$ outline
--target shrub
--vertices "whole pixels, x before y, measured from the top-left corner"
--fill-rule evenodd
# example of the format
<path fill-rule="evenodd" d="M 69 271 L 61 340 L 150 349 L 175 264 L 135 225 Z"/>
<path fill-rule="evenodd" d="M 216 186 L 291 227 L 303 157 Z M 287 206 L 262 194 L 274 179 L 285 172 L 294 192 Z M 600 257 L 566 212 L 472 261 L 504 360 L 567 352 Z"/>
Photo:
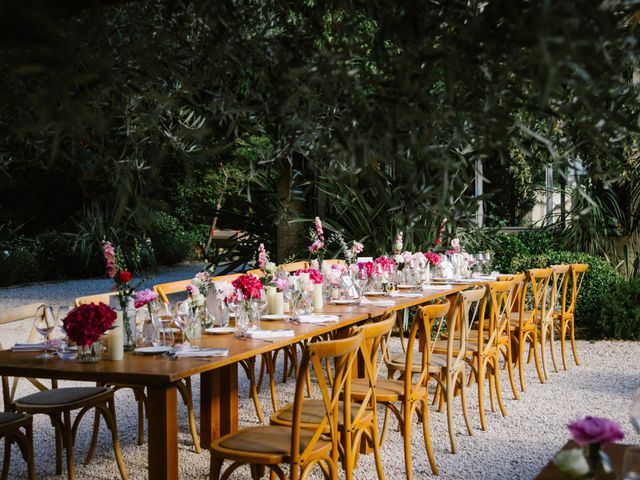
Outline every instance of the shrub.
<path fill-rule="evenodd" d="M 583 282 L 579 294 L 576 307 L 576 326 L 581 334 L 589 338 L 602 338 L 608 336 L 609 327 L 604 328 L 600 310 L 609 301 L 612 290 L 623 278 L 612 265 L 602 258 L 578 252 L 552 251 L 547 253 L 536 255 L 517 255 L 511 262 L 507 271 L 512 272 L 525 271 L 531 268 L 543 268 L 554 264 L 585 263 L 590 265 Z"/>
<path fill-rule="evenodd" d="M 164 212 L 156 212 L 152 214 L 149 225 L 149 236 L 155 256 L 156 262 L 161 265 L 172 265 L 192 258 L 193 256 L 196 239 L 194 234 L 186 231 L 185 229 L 176 218 Z"/>
<path fill-rule="evenodd" d="M 603 299 L 596 309 L 593 325 L 594 329 L 601 333 L 601 337 L 632 340 L 640 340 L 640 279 L 634 279 L 629 281 L 621 280 L 614 285 L 610 286 L 603 294 Z"/>
<path fill-rule="evenodd" d="M 37 257 L 37 261 L 40 273 L 39 280 L 49 280 L 83 276 L 89 276 L 96 273 L 95 269 L 85 263 L 82 256 L 73 248 L 74 244 L 74 238 L 70 235 L 55 231 L 50 231 L 38 235 L 35 239 L 35 250 Z"/>
<path fill-rule="evenodd" d="M 489 249 L 493 251 L 493 269 L 497 271 L 508 271 L 513 258 L 519 255 L 537 255 L 552 251 L 564 250 L 555 237 L 548 230 L 526 230 L 515 234 L 499 233 L 490 239 L 483 249 Z"/>
<path fill-rule="evenodd" d="M 10 245 L 5 244 L 0 252 L 0 286 L 7 286 L 35 281 L 39 279 L 38 262 L 34 250 L 32 242 L 23 241 Z"/>

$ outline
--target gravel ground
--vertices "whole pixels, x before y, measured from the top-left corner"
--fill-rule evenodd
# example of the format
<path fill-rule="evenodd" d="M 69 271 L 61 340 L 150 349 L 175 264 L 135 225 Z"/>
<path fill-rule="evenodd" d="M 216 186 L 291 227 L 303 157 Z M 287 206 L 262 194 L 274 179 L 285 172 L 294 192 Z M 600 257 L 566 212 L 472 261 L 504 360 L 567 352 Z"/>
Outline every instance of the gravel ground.
<path fill-rule="evenodd" d="M 474 387 L 469 388 L 468 404 L 475 430 L 473 436 L 468 436 L 457 402 L 456 426 L 459 453 L 453 455 L 450 451 L 445 413 L 439 413 L 432 407 L 430 411 L 431 434 L 441 478 L 452 479 L 484 478 L 489 479 L 532 479 L 569 437 L 565 425 L 570 420 L 587 414 L 615 418 L 624 429 L 626 443 L 640 443 L 640 437 L 632 428 L 627 417 L 632 391 L 640 385 L 636 358 L 640 355 L 640 343 L 603 341 L 594 343 L 579 341 L 578 348 L 583 363 L 579 368 L 572 364 L 568 371 L 550 372 L 549 380 L 543 386 L 539 383 L 532 364 L 526 370 L 526 392 L 519 401 L 514 400 L 508 382 L 506 372 L 502 372 L 503 395 L 508 413 L 506 418 L 489 410 L 487 415 L 488 431 L 480 431 L 477 400 Z M 36 301 L 44 301 L 54 304 L 70 303 L 75 296 L 96 293 L 108 290 L 109 282 L 101 278 L 81 281 L 43 284 L 14 288 L 0 289 L 0 308 Z M 133 396 L 127 391 L 116 392 L 118 412 L 118 424 L 125 462 L 131 480 L 147 478 L 147 445 L 136 446 L 136 408 Z M 102 427 L 97 453 L 91 466 L 81 465 L 88 446 L 91 420 L 84 420 L 80 428 L 76 449 L 77 478 L 106 479 L 119 478 L 107 429 Z M 185 409 L 181 405 L 179 425 L 180 465 L 181 479 L 201 479 L 208 477 L 209 455 L 205 452 L 197 456 L 192 449 Z M 45 416 L 37 416 L 34 421 L 37 478 L 55 479 L 67 477 L 53 475 L 54 439 L 52 427 Z M 402 443 L 399 433 L 393 429 L 382 448 L 383 462 L 387 479 L 405 478 Z M 412 439 L 414 479 L 432 478 L 425 453 L 420 425 L 414 424 Z M 246 378 L 240 373 L 240 426 L 257 425 L 253 404 L 248 399 Z M 161 271 L 148 283 L 156 283 L 187 278 L 199 269 L 196 264 Z M 31 325 L 0 326 L 0 336 L 5 346 L 24 338 Z M 353 478 L 370 480 L 376 476 L 372 456 L 363 456 Z M 24 463 L 14 446 L 10 478 L 26 478 Z M 278 396 L 281 403 L 292 398 L 294 385 L 291 380 L 286 384 L 278 384 Z M 264 387 L 260 397 L 265 414 L 271 414 L 269 395 Z M 18 396 L 32 391 L 32 387 L 22 381 Z M 199 398 L 199 382 L 197 376 L 194 380 L 194 399 Z M 248 472 L 242 469 L 231 478 L 248 478 Z"/>

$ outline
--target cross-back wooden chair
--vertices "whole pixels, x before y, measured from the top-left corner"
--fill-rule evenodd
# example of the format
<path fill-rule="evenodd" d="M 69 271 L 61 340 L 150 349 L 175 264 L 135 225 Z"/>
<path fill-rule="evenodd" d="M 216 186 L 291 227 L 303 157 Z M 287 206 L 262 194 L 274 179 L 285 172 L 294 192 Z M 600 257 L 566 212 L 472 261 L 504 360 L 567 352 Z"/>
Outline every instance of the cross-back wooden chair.
<path fill-rule="evenodd" d="M 9 377 L 3 375 L 2 380 L 3 396 L 5 411 L 26 413 L 31 415 L 42 414 L 48 415 L 55 429 L 56 449 L 56 474 L 62 474 L 62 447 L 66 452 L 68 476 L 70 480 L 75 479 L 75 469 L 73 449 L 78 426 L 81 420 L 87 412 L 95 409 L 97 415 L 101 415 L 111 432 L 115 457 L 122 479 L 128 478 L 120 449 L 117 428 L 114 398 L 114 390 L 106 387 L 73 387 L 57 388 L 57 383 L 52 380 L 52 389 L 47 389 L 39 382 L 33 383 L 40 391 L 15 399 L 16 389 L 10 387 Z M 4 319 L 14 318 L 4 322 L 34 319 L 29 308 L 19 307 L 14 311 L 4 311 Z M 79 410 L 72 424 L 70 413 L 75 410 Z M 35 308 L 37 316 L 41 305 Z"/>
<path fill-rule="evenodd" d="M 539 335 L 542 331 L 540 324 L 542 320 L 548 318 L 546 306 L 548 301 L 549 285 L 552 273 L 550 268 L 544 269 L 531 269 L 527 272 L 526 277 L 521 283 L 521 287 L 517 290 L 516 303 L 517 310 L 511 312 L 511 335 L 515 346 L 514 359 L 518 367 L 520 387 L 523 393 L 526 389 L 524 379 L 524 363 L 526 346 L 529 346 L 529 361 L 532 354 L 540 383 L 545 383 L 545 376 L 541 367 L 540 357 L 538 352 L 540 340 Z"/>
<path fill-rule="evenodd" d="M 153 288 L 160 298 L 161 301 L 165 303 L 170 303 L 168 295 L 174 294 L 176 293 L 185 292 L 188 285 L 192 283 L 192 279 L 186 279 L 188 280 L 183 280 L 154 285 Z"/>
<path fill-rule="evenodd" d="M 540 349 L 540 357 L 544 379 L 548 378 L 545 349 L 548 341 L 553 365 L 556 372 L 558 371 L 555 353 L 555 330 L 554 309 L 556 289 L 553 283 L 553 270 L 549 268 L 547 269 L 535 269 L 531 271 L 530 282 L 531 282 L 534 313 L 536 319 L 538 334 L 538 341 Z"/>
<path fill-rule="evenodd" d="M 340 434 L 338 427 L 339 419 L 339 405 L 346 383 L 351 379 L 351 369 L 364 336 L 360 333 L 356 336 L 335 340 L 307 344 L 304 349 L 297 378 L 290 426 L 269 425 L 246 428 L 238 432 L 226 435 L 214 441 L 211 450 L 211 478 L 226 480 L 236 470 L 244 465 L 250 465 L 252 479 L 260 479 L 266 468 L 271 471 L 271 478 L 305 480 L 316 465 L 321 469 L 325 479 L 338 479 L 339 442 Z M 304 428 L 302 418 L 303 405 L 305 401 L 306 378 L 309 371 L 314 371 L 324 407 L 320 419 L 313 429 Z M 327 377 L 324 365 L 326 360 L 333 360 L 335 367 L 331 381 Z M 232 461 L 220 478 L 224 460 Z M 280 466 L 285 464 L 289 466 L 289 477 Z"/>
<path fill-rule="evenodd" d="M 345 265 L 346 263 L 346 261 L 342 259 L 324 259 L 323 262 L 323 264 L 332 265 Z"/>
<path fill-rule="evenodd" d="M 460 292 L 455 296 L 447 317 L 447 325 L 446 340 L 433 342 L 427 338 L 427 345 L 431 348 L 430 363 L 433 367 L 440 367 L 440 371 L 436 374 L 431 374 L 438 384 L 440 395 L 440 412 L 446 403 L 448 430 L 452 452 L 457 454 L 457 448 L 453 414 L 453 403 L 455 391 L 460 393 L 461 405 L 467 431 L 469 435 L 474 435 L 468 413 L 466 399 L 466 369 L 469 356 L 469 350 L 467 346 L 469 334 L 473 320 L 476 316 L 486 292 L 486 287 L 481 284 L 472 289 Z M 437 332 L 435 339 L 439 338 Z"/>
<path fill-rule="evenodd" d="M 144 428 L 145 412 L 148 408 L 148 402 L 144 386 L 133 384 L 124 384 L 119 383 L 107 385 L 115 390 L 126 388 L 132 389 L 138 408 L 137 437 L 138 446 L 144 444 Z M 196 453 L 201 453 L 201 448 L 197 429 L 193 404 L 191 384 L 191 379 L 188 377 L 182 381 L 177 382 L 177 388 L 187 409 L 191 434 L 194 445 L 194 449 Z M 101 294 L 79 297 L 75 299 L 76 307 L 85 304 L 102 302 L 108 305 L 110 297 L 117 294 L 110 292 Z M 99 417 L 95 416 L 91 447 L 88 454 L 87 462 L 90 462 L 96 445 L 99 426 Z M 160 293 L 156 290 L 159 296 L 162 297 Z"/>
<path fill-rule="evenodd" d="M 227 274 L 213 277 L 211 281 L 218 282 L 227 282 L 231 283 L 232 282 L 239 277 L 243 275 L 243 273 L 235 273 L 233 274 Z"/>
<path fill-rule="evenodd" d="M 2 468 L 2 472 L 0 478 L 4 480 L 8 479 L 11 455 L 11 447 L 13 443 L 17 444 L 27 465 L 27 473 L 29 480 L 35 480 L 35 473 L 33 449 L 32 417 L 30 414 L 14 412 L 0 412 L 0 438 L 4 440 L 4 455 Z"/>
<path fill-rule="evenodd" d="M 283 270 L 290 273 L 298 270 L 303 269 L 309 268 L 309 263 L 306 261 L 298 261 L 300 262 L 295 262 L 279 265 L 278 268 L 279 269 Z"/>
<path fill-rule="evenodd" d="M 427 384 L 432 375 L 440 373 L 440 366 L 430 365 L 430 359 L 433 349 L 431 338 L 433 326 L 437 324 L 440 329 L 444 324 L 450 308 L 450 302 L 446 300 L 439 303 L 419 307 L 411 324 L 409 332 L 405 339 L 406 343 L 404 354 L 392 355 L 387 347 L 385 351 L 385 362 L 388 369 L 401 372 L 400 378 L 379 379 L 376 384 L 376 401 L 385 406 L 385 416 L 381 444 L 386 439 L 390 411 L 398 421 L 403 441 L 406 478 L 411 480 L 413 476 L 411 456 L 411 435 L 413 414 L 417 415 L 422 424 L 425 448 L 432 472 L 438 475 L 438 469 L 432 449 L 428 419 L 428 391 Z"/>
<path fill-rule="evenodd" d="M 363 377 L 346 382 L 343 398 L 339 404 L 338 429 L 340 433 L 340 457 L 347 480 L 351 479 L 359 457 L 360 447 L 364 438 L 373 448 L 379 480 L 385 479 L 380 457 L 375 392 L 374 388 L 380 367 L 380 362 L 375 361 L 381 346 L 386 340 L 395 322 L 395 312 L 386 315 L 382 321 L 351 328 L 347 334 L 352 336 L 363 333 L 363 341 L 357 354 L 363 366 Z M 303 400 L 301 412 L 301 424 L 304 429 L 315 429 L 324 416 L 324 405 L 322 400 L 312 398 Z M 271 418 L 272 425 L 292 426 L 294 404 L 289 404 L 274 414 Z M 325 361 L 326 378 L 331 379 L 330 367 Z M 345 414 L 350 409 L 351 415 Z M 330 433 L 327 427 L 325 434 Z M 344 408 L 349 404 L 351 408 Z M 347 402 L 347 398 L 353 400 Z"/>
<path fill-rule="evenodd" d="M 560 303 L 560 311 L 554 314 L 559 321 L 559 333 L 561 344 L 561 352 L 563 364 L 563 368 L 567 370 L 566 347 L 566 338 L 569 334 L 575 364 L 579 367 L 580 361 L 577 352 L 575 340 L 575 312 L 578 296 L 584 279 L 589 266 L 588 264 L 570 264 L 570 282 L 567 280 L 563 286 L 562 299 Z M 569 282 L 571 286 L 570 292 L 568 292 Z"/>
<path fill-rule="evenodd" d="M 251 275 L 255 276 L 259 278 L 263 278 L 265 274 L 262 270 L 258 269 L 253 269 L 245 272 L 247 275 Z"/>

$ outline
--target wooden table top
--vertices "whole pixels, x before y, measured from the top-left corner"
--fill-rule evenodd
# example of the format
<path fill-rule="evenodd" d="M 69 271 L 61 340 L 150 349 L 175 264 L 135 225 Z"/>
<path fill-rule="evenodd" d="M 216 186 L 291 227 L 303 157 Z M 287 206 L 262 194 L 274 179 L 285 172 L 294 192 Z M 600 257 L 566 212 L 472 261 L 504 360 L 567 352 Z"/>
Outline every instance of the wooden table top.
<path fill-rule="evenodd" d="M 98 381 L 108 383 L 126 383 L 146 385 L 160 385 L 175 382 L 181 379 L 239 361 L 369 319 L 378 317 L 391 310 L 398 310 L 417 305 L 464 290 L 469 285 L 454 285 L 449 290 L 429 289 L 422 291 L 420 298 L 394 297 L 395 306 L 384 307 L 368 305 L 326 305 L 320 313 L 339 315 L 339 322 L 327 324 L 305 324 L 301 325 L 278 321 L 261 321 L 261 329 L 289 329 L 294 331 L 294 337 L 278 338 L 267 341 L 256 339 L 237 339 L 233 334 L 225 335 L 204 335 L 192 343 L 205 348 L 228 348 L 228 356 L 222 357 L 169 359 L 130 353 L 125 353 L 124 359 L 120 361 L 101 360 L 93 364 L 82 364 L 74 360 L 61 360 L 56 357 L 49 359 L 37 359 L 37 352 L 13 352 L 9 350 L 0 351 L 0 375 L 41 378 L 50 378 L 85 381 Z"/>

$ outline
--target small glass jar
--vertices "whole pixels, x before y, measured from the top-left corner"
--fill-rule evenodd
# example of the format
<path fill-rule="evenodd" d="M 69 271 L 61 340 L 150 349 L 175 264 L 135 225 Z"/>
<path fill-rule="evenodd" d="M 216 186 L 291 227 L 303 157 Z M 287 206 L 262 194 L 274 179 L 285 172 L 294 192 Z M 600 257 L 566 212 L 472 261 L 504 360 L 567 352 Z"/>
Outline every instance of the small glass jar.
<path fill-rule="evenodd" d="M 87 346 L 82 346 L 78 345 L 77 350 L 77 359 L 79 363 L 95 363 L 101 359 L 103 344 L 102 346 L 102 341 L 98 340 Z"/>

